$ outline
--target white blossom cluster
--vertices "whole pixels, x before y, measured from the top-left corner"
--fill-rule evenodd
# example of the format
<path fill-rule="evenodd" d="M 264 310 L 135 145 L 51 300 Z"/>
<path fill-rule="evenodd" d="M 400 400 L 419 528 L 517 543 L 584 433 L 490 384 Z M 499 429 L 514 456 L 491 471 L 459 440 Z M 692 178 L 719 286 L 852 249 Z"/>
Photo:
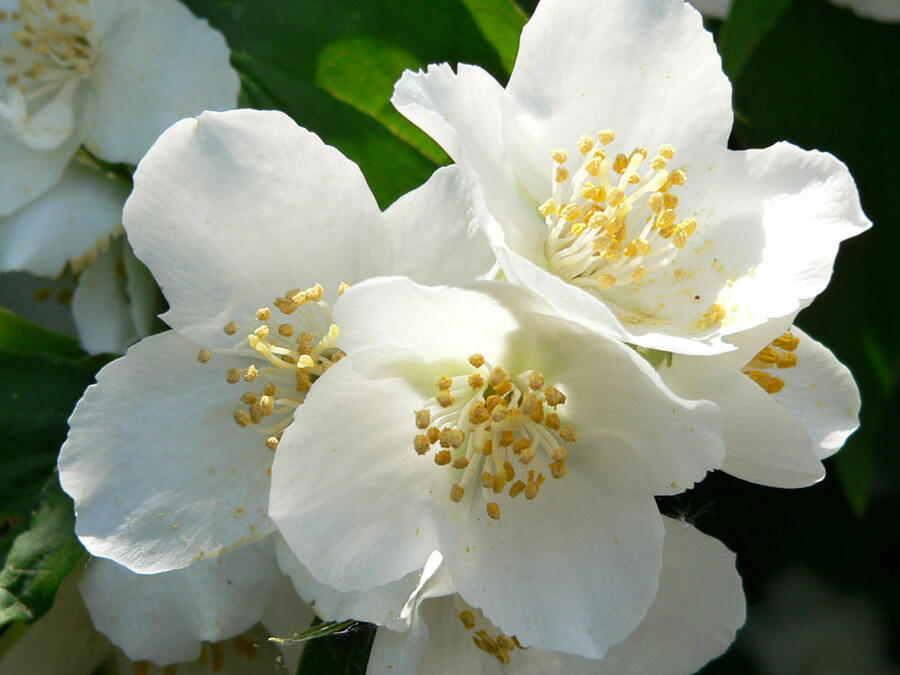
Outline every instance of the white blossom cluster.
<path fill-rule="evenodd" d="M 245 637 L 299 632 L 311 619 L 368 621 L 378 626 L 368 673 L 692 673 L 725 651 L 746 618 L 734 553 L 690 524 L 661 515 L 655 498 L 685 492 L 714 470 L 773 487 L 804 487 L 823 479 L 823 463 L 858 426 L 859 395 L 851 374 L 827 348 L 792 324 L 828 283 L 840 242 L 869 228 L 848 169 L 831 155 L 782 143 L 760 150 L 730 151 L 731 87 L 699 13 L 681 0 L 543 0 L 522 32 L 516 65 L 505 88 L 478 66 L 440 64 L 402 75 L 392 104 L 444 148 L 454 162 L 382 212 L 356 164 L 278 111 L 202 112 L 233 107 L 238 84 L 221 37 L 172 0 L 1 0 L 0 145 L 0 260 L 5 268 L 56 274 L 68 260 L 101 261 L 124 194 L 77 161 L 79 151 L 112 162 L 139 162 L 121 220 L 129 244 L 116 255 L 148 269 L 168 300 L 167 331 L 145 338 L 103 369 L 76 407 L 59 461 L 60 483 L 76 502 L 76 533 L 95 560 L 64 588 L 46 623 L 93 625 L 133 661 L 197 673 L 217 659 L 218 672 L 270 672 L 296 664 L 297 655 Z M 41 29 L 73 14 L 51 51 L 38 50 Z M 96 635 L 102 645 L 83 650 L 87 673 L 110 646 Z M 29 635 L 17 658 L 35 658 L 40 638 Z M 218 642 L 237 636 L 245 646 L 224 655 Z"/>

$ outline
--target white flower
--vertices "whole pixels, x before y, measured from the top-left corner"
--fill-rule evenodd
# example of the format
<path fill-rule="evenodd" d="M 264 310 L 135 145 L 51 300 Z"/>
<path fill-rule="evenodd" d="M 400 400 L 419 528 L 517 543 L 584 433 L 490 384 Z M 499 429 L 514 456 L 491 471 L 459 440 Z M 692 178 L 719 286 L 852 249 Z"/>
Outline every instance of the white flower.
<path fill-rule="evenodd" d="M 76 502 L 76 532 L 90 553 L 114 560 L 142 574 L 173 570 L 266 539 L 275 529 L 267 514 L 270 469 L 280 436 L 312 383 L 341 356 L 328 303 L 349 283 L 389 270 L 448 281 L 475 278 L 490 271 L 494 260 L 481 232 L 468 226 L 457 170 L 448 167 L 382 214 L 356 165 L 279 112 L 233 111 L 179 121 L 160 138 L 136 170 L 134 191 L 125 208 L 125 227 L 136 254 L 156 276 L 171 306 L 163 318 L 174 330 L 145 339 L 101 371 L 76 408 L 59 461 L 61 484 Z"/>
<path fill-rule="evenodd" d="M 282 652 L 266 639 L 271 633 L 285 631 L 289 620 L 292 630 L 311 621 L 313 611 L 295 596 L 286 578 L 266 577 L 267 569 L 257 569 L 248 555 L 238 552 L 190 568 L 156 575 L 137 575 L 109 561 L 91 560 L 83 571 L 74 571 L 60 587 L 51 610 L 39 620 L 0 658 L 0 672 L 13 673 L 89 675 L 105 664 L 113 672 L 163 675 L 163 665 L 177 664 L 175 672 L 181 675 L 221 673 L 237 675 L 261 675 L 294 672 L 300 655 L 297 646 Z M 232 598 L 239 595 L 250 604 L 237 607 L 230 606 Z M 246 592 L 252 584 L 267 592 L 254 596 Z"/>
<path fill-rule="evenodd" d="M 293 552 L 317 580 L 344 592 L 386 584 L 422 567 L 433 550 L 441 551 L 460 595 L 525 644 L 598 658 L 639 624 L 656 593 L 664 528 L 652 495 L 680 493 L 720 464 L 723 455 L 716 408 L 705 402 L 688 402 L 668 392 L 653 370 L 634 351 L 554 315 L 533 313 L 552 310 L 535 296 L 511 284 L 488 282 L 465 288 L 429 288 L 396 278 L 370 281 L 349 290 L 334 307 L 347 356 L 318 383 L 285 432 L 273 466 L 270 512 Z"/>
<path fill-rule="evenodd" d="M 705 398 L 719 406 L 722 416 L 726 455 L 722 469 L 739 478 L 771 486 L 790 488 L 807 486 L 822 479 L 825 473 L 821 460 L 837 452 L 847 438 L 859 425 L 860 396 L 852 375 L 827 348 L 791 324 L 792 316 L 733 337 L 738 350 L 724 354 L 702 357 L 679 355 L 659 359 L 657 368 L 665 383 L 676 393 L 687 398 Z"/>
<path fill-rule="evenodd" d="M 173 122 L 206 109 L 234 108 L 239 86 L 238 76 L 229 64 L 229 52 L 222 36 L 174 0 L 0 0 L 0 185 L 0 271 L 18 270 L 53 278 L 68 270 L 83 274 L 73 302 L 74 317 L 83 346 L 90 352 L 120 352 L 148 332 L 154 312 L 146 306 L 156 300 L 152 282 L 125 247 L 107 251 L 111 238 L 121 231 L 121 211 L 129 190 L 128 182 L 108 178 L 75 154 L 83 143 L 96 156 L 112 162 L 136 163 L 160 133 Z M 120 269 L 125 264 L 124 282 L 109 271 Z"/>
<path fill-rule="evenodd" d="M 234 107 L 240 82 L 228 62 L 229 52 L 222 36 L 174 0 L 0 0 L 0 150 L 4 179 L 0 187 L 0 215 L 7 215 L 39 196 L 59 180 L 75 151 L 82 143 L 94 154 L 110 162 L 136 163 L 160 133 L 174 121 L 202 110 Z"/>
<path fill-rule="evenodd" d="M 564 653 L 530 648 L 513 635 L 508 635 L 454 592 L 452 581 L 437 552 L 430 558 L 417 588 L 393 621 L 378 630 L 368 665 L 367 674 L 424 675 L 457 672 L 487 675 L 509 673 L 557 673 L 593 675 L 668 675 L 693 673 L 726 650 L 746 617 L 741 581 L 735 569 L 734 554 L 718 542 L 682 522 L 665 518 L 665 540 L 659 590 L 647 615 L 637 629 L 623 641 L 611 647 L 602 662 Z"/>
<path fill-rule="evenodd" d="M 895 0 L 829 0 L 835 5 L 849 9 L 861 17 L 874 19 L 886 22 L 900 22 L 900 3 Z M 705 15 L 720 19 L 724 19 L 728 16 L 733 0 L 690 0 L 691 4 Z"/>
<path fill-rule="evenodd" d="M 679 0 L 543 0 L 522 32 L 517 62 L 505 90 L 481 68 L 461 65 L 455 74 L 448 65 L 431 66 L 426 73 L 406 72 L 396 86 L 393 101 L 398 110 L 436 139 L 465 171 L 482 212 L 481 220 L 507 279 L 536 291 L 566 317 L 634 344 L 665 351 L 698 354 L 725 352 L 733 348 L 722 338 L 798 311 L 827 285 L 839 242 L 870 226 L 861 210 L 854 182 L 844 165 L 832 156 L 781 143 L 763 150 L 732 152 L 725 148 L 732 125 L 731 90 L 710 34 L 703 30 L 699 13 Z"/>

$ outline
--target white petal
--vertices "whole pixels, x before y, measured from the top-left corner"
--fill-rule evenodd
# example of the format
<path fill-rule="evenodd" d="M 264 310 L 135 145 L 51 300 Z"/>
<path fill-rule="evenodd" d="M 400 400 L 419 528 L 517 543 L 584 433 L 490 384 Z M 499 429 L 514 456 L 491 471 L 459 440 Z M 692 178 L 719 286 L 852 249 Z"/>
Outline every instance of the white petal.
<path fill-rule="evenodd" d="M 333 297 L 341 281 L 355 282 L 371 275 L 390 255 L 382 215 L 357 166 L 282 113 L 244 110 L 227 113 L 205 113 L 196 119 L 183 120 L 169 129 L 141 162 L 135 175 L 135 188 L 125 207 L 124 223 L 136 255 L 154 274 L 171 306 L 163 318 L 172 327 L 207 345 L 232 343 L 222 334 L 222 326 L 232 320 L 252 319 L 258 309 L 293 287 L 305 288 L 320 282 Z"/>
<path fill-rule="evenodd" d="M 139 337 L 146 337 L 153 332 L 155 320 L 157 315 L 157 306 L 160 300 L 156 283 L 149 271 L 135 256 L 128 242 L 123 240 L 122 255 L 123 262 L 126 272 L 126 287 L 131 313 L 131 318 L 136 332 Z"/>
<path fill-rule="evenodd" d="M 481 353 L 491 362 L 497 362 L 506 351 L 508 336 L 519 328 L 517 314 L 547 308 L 538 297 L 518 287 L 498 282 L 482 282 L 459 287 L 423 287 L 405 278 L 395 277 L 375 279 L 359 284 L 348 290 L 335 306 L 334 315 L 336 323 L 341 327 L 341 343 L 345 351 L 352 353 L 385 345 L 392 345 L 431 358 L 457 358 L 462 365 L 472 353 Z"/>
<path fill-rule="evenodd" d="M 735 567 L 735 555 L 719 541 L 700 532 L 686 523 L 664 517 L 666 531 L 659 591 L 644 622 L 623 642 L 612 647 L 595 672 L 603 675 L 627 672 L 631 675 L 653 675 L 667 673 L 693 673 L 725 651 L 734 640 L 736 631 L 743 625 L 746 615 L 745 602 L 741 581 Z"/>
<path fill-rule="evenodd" d="M 517 130 L 525 133 L 532 148 L 516 153 L 523 158 L 530 154 L 532 164 L 540 162 L 550 183 L 549 151 L 559 148 L 574 149 L 581 134 L 592 134 L 600 129 L 613 128 L 626 153 L 636 146 L 655 148 L 668 142 L 680 150 L 702 141 L 725 144 L 732 127 L 731 89 L 710 33 L 703 29 L 700 14 L 679 0 L 652 1 L 648 0 L 543 0 L 521 33 L 519 52 L 504 98 L 505 124 L 515 119 Z"/>
<path fill-rule="evenodd" d="M 6 675 L 26 674 L 51 675 L 62 673 L 69 675 L 91 675 L 110 653 L 113 648 L 107 639 L 96 631 L 83 603 L 78 590 L 78 579 L 80 575 L 76 570 L 62 583 L 50 610 L 29 628 L 27 633 L 0 657 L 0 670 Z"/>
<path fill-rule="evenodd" d="M 346 357 L 318 381 L 280 443 L 273 472 L 270 512 L 293 551 L 319 581 L 343 590 L 386 584 L 422 567 L 432 550 L 440 550 L 462 595 L 505 626 L 507 622 L 533 643 L 553 642 L 560 648 L 600 654 L 609 643 L 622 639 L 640 621 L 655 593 L 662 534 L 658 512 L 631 452 L 619 440 L 606 438 L 589 463 L 573 457 L 568 477 L 545 484 L 535 502 L 504 500 L 502 519 L 490 522 L 483 507 L 452 504 L 445 491 L 446 474 L 429 459 L 415 455 L 408 429 L 400 423 L 422 404 L 422 395 L 401 379 L 368 380 L 353 370 L 353 357 Z M 575 586 L 569 583 L 573 572 L 600 561 L 603 571 Z M 550 606 L 564 607 L 568 621 L 561 622 Z M 605 636 L 595 642 L 587 633 Z"/>
<path fill-rule="evenodd" d="M 418 619 L 408 631 L 397 632 L 381 626 L 377 631 L 368 660 L 366 675 L 426 675 L 427 671 L 420 666 L 429 643 L 429 631 L 423 619 Z M 440 672 L 473 672 L 469 670 L 456 669 L 460 665 L 465 665 L 458 660 L 453 660 L 453 670 L 436 671 Z"/>
<path fill-rule="evenodd" d="M 85 268 L 80 277 L 72 300 L 72 312 L 83 348 L 90 353 L 123 353 L 127 347 L 138 339 L 133 322 L 129 299 L 126 293 L 122 250 L 123 242 L 121 237 L 112 241 L 106 249 L 99 254 L 96 260 Z"/>
<path fill-rule="evenodd" d="M 581 462 L 576 454 L 570 455 L 568 473 L 563 479 L 547 481 L 534 501 L 502 499 L 502 518 L 493 522 L 475 505 L 458 542 L 442 546 L 448 569 L 461 596 L 510 634 L 516 634 L 523 643 L 542 649 L 553 649 L 599 659 L 611 644 L 621 641 L 641 622 L 656 592 L 662 552 L 662 526 L 659 513 L 629 447 L 611 436 L 596 447 L 591 462 Z"/>
<path fill-rule="evenodd" d="M 663 367 L 660 372 L 668 386 L 677 393 L 688 398 L 708 398 L 721 408 L 726 454 L 722 468 L 727 472 L 742 479 L 775 487 L 803 487 L 819 481 L 824 475 L 824 469 L 816 455 L 812 442 L 803 425 L 782 405 L 733 365 L 731 355 L 695 357 L 676 355 L 670 368 Z M 724 364 L 718 362 L 725 358 Z"/>
<path fill-rule="evenodd" d="M 521 318 L 522 333 L 511 338 L 511 351 L 537 355 L 538 366 L 529 366 L 524 360 L 519 368 L 535 367 L 545 373 L 569 398 L 559 412 L 564 422 L 571 422 L 578 433 L 579 441 L 571 446 L 573 454 L 591 453 L 603 437 L 611 435 L 627 441 L 654 495 L 676 494 L 688 489 L 704 478 L 707 472 L 722 465 L 725 449 L 721 439 L 720 411 L 713 404 L 701 400 L 686 400 L 673 394 L 654 370 L 633 350 L 617 342 L 603 338 L 557 317 L 532 314 Z M 708 398 L 696 394 L 693 399 Z"/>
<path fill-rule="evenodd" d="M 681 282 L 672 278 L 670 295 L 689 297 L 696 293 L 703 295 L 702 308 L 715 298 L 729 313 L 719 332 L 729 335 L 763 323 L 770 317 L 784 317 L 809 303 L 828 284 L 840 241 L 864 232 L 871 224 L 862 212 L 854 180 L 844 164 L 827 153 L 803 150 L 786 142 L 766 149 L 724 153 L 710 158 L 711 166 L 689 167 L 688 179 L 679 212 L 698 214 L 697 242 L 705 242 L 698 249 L 690 245 L 678 254 L 677 265 L 684 271 Z M 678 305 L 670 299 L 668 316 Z M 712 271 L 711 261 L 717 266 L 718 278 Z"/>
<path fill-rule="evenodd" d="M 38 275 L 53 276 L 61 273 L 67 261 L 76 260 L 88 254 L 120 226 L 122 206 L 128 193 L 126 182 L 107 178 L 101 173 L 72 162 L 60 181 L 39 198 L 15 212 L 0 218 L 0 270 L 26 270 Z M 8 174 L 4 171 L 4 185 Z M 0 146 L 0 155 L 5 151 Z"/>
<path fill-rule="evenodd" d="M 96 385 L 89 387 L 69 421 L 70 432 L 59 459 L 61 484 L 76 501 L 76 531 L 87 549 L 97 556 L 109 557 L 139 573 L 153 573 L 179 568 L 262 538 L 273 529 L 266 511 L 272 453 L 252 427 L 239 429 L 232 418 L 243 390 L 224 381 L 228 367 L 246 367 L 251 361 L 232 355 L 213 354 L 209 363 L 198 363 L 197 346 L 171 331 L 142 340 L 125 355 L 100 370 Z"/>
<path fill-rule="evenodd" d="M 399 580 L 386 585 L 358 591 L 343 592 L 321 583 L 300 562 L 290 549 L 282 537 L 275 534 L 275 547 L 278 563 L 281 570 L 290 577 L 294 589 L 307 602 L 315 606 L 315 613 L 325 621 L 340 621 L 352 619 L 383 625 L 396 618 L 407 599 L 415 587 L 420 575 L 420 571 L 413 571 Z M 299 632 L 296 627 L 289 632 Z"/>
<path fill-rule="evenodd" d="M 100 54 L 92 70 L 90 82 L 97 95 L 96 121 L 85 143 L 89 150 L 107 161 L 136 164 L 159 135 L 174 122 L 205 110 L 225 110 L 235 107 L 240 80 L 229 64 L 230 53 L 222 35 L 208 25 L 207 21 L 195 18 L 184 5 L 174 0 L 144 0 L 131 3 L 127 11 L 119 11 L 100 37 Z M 112 9 L 101 6 L 119 4 L 120 0 L 99 0 L 98 14 L 108 14 Z"/>
<path fill-rule="evenodd" d="M 447 64 L 429 66 L 426 72 L 406 71 L 396 85 L 392 103 L 401 113 L 428 133 L 444 148 L 462 170 L 471 193 L 469 198 L 488 235 L 505 239 L 517 250 L 528 250 L 534 255 L 542 254 L 546 229 L 528 195 L 523 195 L 516 176 L 506 161 L 503 139 L 504 131 L 500 106 L 503 90 L 490 74 L 478 67 L 460 64 L 455 74 Z M 487 212 L 481 200 L 489 206 Z"/>
<path fill-rule="evenodd" d="M 279 577 L 270 537 L 213 559 L 200 561 L 184 569 L 159 574 L 139 575 L 109 560 L 97 559 L 91 562 L 80 584 L 81 593 L 96 628 L 105 634 L 133 660 L 149 660 L 161 665 L 193 660 L 199 656 L 202 641 L 218 641 L 232 637 L 248 629 L 260 619 Z"/>
<path fill-rule="evenodd" d="M 369 380 L 353 370 L 353 358 L 345 357 L 317 382 L 280 441 L 273 468 L 269 510 L 286 542 L 315 578 L 341 592 L 389 584 L 422 567 L 433 550 L 440 550 L 441 534 L 459 530 L 449 510 L 437 508 L 431 492 L 432 481 L 412 447 L 411 438 L 402 424 L 421 403 L 421 395 L 400 379 Z"/>
<path fill-rule="evenodd" d="M 797 349 L 797 367 L 778 373 L 787 385 L 774 396 L 775 400 L 801 422 L 812 439 L 817 457 L 823 459 L 835 453 L 859 426 L 860 395 L 851 373 L 826 347 L 796 327 L 791 330 L 800 340 Z"/>
<path fill-rule="evenodd" d="M 81 80 L 78 76 L 70 77 L 39 107 L 29 111 L 27 101 L 21 92 L 12 88 L 8 90 L 10 99 L 9 103 L 0 103 L 0 119 L 5 118 L 13 133 L 23 143 L 31 149 L 40 152 L 56 151 L 74 134 L 76 126 L 76 100 Z"/>
<path fill-rule="evenodd" d="M 393 263 L 385 272 L 405 275 L 422 283 L 437 284 L 471 281 L 477 278 L 489 278 L 496 261 L 486 238 L 474 219 L 473 208 L 462 171 L 456 166 L 439 168 L 424 185 L 397 200 L 384 214 L 392 244 Z"/>

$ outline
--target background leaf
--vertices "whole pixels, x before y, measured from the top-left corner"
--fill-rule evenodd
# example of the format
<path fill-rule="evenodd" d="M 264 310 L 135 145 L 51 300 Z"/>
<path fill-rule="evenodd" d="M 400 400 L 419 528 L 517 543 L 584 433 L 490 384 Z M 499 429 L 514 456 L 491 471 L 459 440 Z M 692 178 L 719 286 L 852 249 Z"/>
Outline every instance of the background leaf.
<path fill-rule="evenodd" d="M 305 645 L 296 675 L 319 675 L 325 673 L 332 675 L 365 675 L 369 655 L 376 631 L 376 626 L 365 623 L 357 623 L 355 628 L 338 635 L 331 635 L 324 639 L 313 639 Z M 323 625 L 317 618 L 312 626 Z"/>
<path fill-rule="evenodd" d="M 192 10 L 223 31 L 234 53 L 233 62 L 244 78 L 244 102 L 255 107 L 283 109 L 303 126 L 310 128 L 360 165 L 382 207 L 426 180 L 437 166 L 450 161 L 431 139 L 395 111 L 389 101 L 394 83 L 406 68 L 417 69 L 434 62 L 477 63 L 505 83 L 515 56 L 518 34 L 526 17 L 511 0 L 434 0 L 424 3 L 398 3 L 391 0 L 312 2 L 284 2 L 280 0 L 187 0 Z"/>
<path fill-rule="evenodd" d="M 730 78 L 738 77 L 747 61 L 765 37 L 778 23 L 781 17 L 791 4 L 792 0 L 767 0 L 763 2 L 756 0 L 734 0 L 727 20 L 719 34 L 717 43 L 723 63 L 723 68 Z"/>
<path fill-rule="evenodd" d="M 26 530 L 14 538 L 6 555 L 0 574 L 0 627 L 14 621 L 33 621 L 49 610 L 61 582 L 84 555 L 84 551 L 74 534 L 74 510 L 72 501 L 60 488 L 55 475 L 45 486 L 41 493 L 38 506 Z"/>

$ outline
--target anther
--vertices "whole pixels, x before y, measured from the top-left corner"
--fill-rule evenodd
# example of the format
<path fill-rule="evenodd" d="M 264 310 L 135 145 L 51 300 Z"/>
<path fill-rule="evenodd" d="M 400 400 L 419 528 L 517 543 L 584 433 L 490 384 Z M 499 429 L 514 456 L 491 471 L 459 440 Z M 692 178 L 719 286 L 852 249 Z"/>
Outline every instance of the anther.
<path fill-rule="evenodd" d="M 451 487 L 450 492 L 450 500 L 457 503 L 460 502 L 464 495 L 465 491 L 463 487 L 458 484 L 454 483 Z M 473 620 L 473 626 L 474 624 L 474 618 Z"/>
<path fill-rule="evenodd" d="M 489 517 L 494 520 L 498 520 L 501 516 L 500 507 L 494 502 L 488 502 L 487 505 L 486 510 Z"/>
<path fill-rule="evenodd" d="M 518 480 L 509 489 L 508 493 L 511 498 L 514 498 L 526 490 L 526 485 L 522 480 Z"/>
<path fill-rule="evenodd" d="M 547 404 L 554 408 L 555 408 L 559 405 L 564 404 L 566 400 L 566 396 L 554 386 L 550 386 L 546 388 L 544 393 Z"/>
<path fill-rule="evenodd" d="M 197 358 L 200 363 L 207 363 L 211 358 L 211 354 L 210 350 L 206 349 L 202 349 L 198 351 Z"/>
<path fill-rule="evenodd" d="M 528 384 L 529 388 L 535 390 L 539 390 L 543 387 L 545 383 L 545 379 L 542 373 L 536 371 L 532 371 L 529 376 L 528 380 Z"/>
<path fill-rule="evenodd" d="M 441 450 L 434 455 L 434 460 L 437 465 L 442 466 L 449 464 L 452 460 L 451 452 L 448 450 Z"/>
<path fill-rule="evenodd" d="M 229 384 L 233 384 L 238 382 L 241 378 L 241 373 L 240 369 L 233 367 L 226 372 L 226 380 Z"/>
<path fill-rule="evenodd" d="M 292 325 L 287 323 L 282 323 L 277 327 L 277 331 L 280 336 L 288 338 L 293 335 L 294 329 Z"/>
<path fill-rule="evenodd" d="M 445 390 L 440 390 L 437 394 L 435 398 L 441 407 L 448 407 L 454 404 L 455 400 L 452 396 L 449 391 Z"/>
<path fill-rule="evenodd" d="M 224 333 L 228 335 L 233 335 L 237 332 L 238 328 L 237 324 L 233 321 L 228 322 L 223 328 Z"/>
<path fill-rule="evenodd" d="M 256 319 L 259 321 L 268 321 L 271 316 L 271 311 L 269 307 L 265 307 L 260 309 L 256 311 Z"/>
<path fill-rule="evenodd" d="M 444 391 L 449 390 L 452 385 L 452 380 L 444 375 L 442 375 L 436 384 L 440 391 Z"/>
<path fill-rule="evenodd" d="M 469 386 L 473 389 L 480 389 L 484 384 L 484 379 L 480 374 L 476 373 L 469 376 L 468 381 Z"/>
<path fill-rule="evenodd" d="M 250 423 L 251 419 L 243 410 L 237 410 L 233 413 L 233 417 L 238 426 L 245 427 Z"/>
<path fill-rule="evenodd" d="M 474 613 L 470 610 L 464 610 L 459 613 L 459 618 L 466 630 L 472 630 L 476 624 L 476 619 Z"/>
<path fill-rule="evenodd" d="M 422 409 L 420 410 L 416 410 L 415 413 L 416 426 L 420 429 L 426 429 L 429 427 L 431 418 L 429 409 Z"/>
<path fill-rule="evenodd" d="M 484 356 L 475 352 L 474 354 L 470 355 L 468 359 L 469 363 L 474 367 L 479 368 L 484 364 L 485 360 Z"/>
<path fill-rule="evenodd" d="M 266 441 L 266 445 L 272 452 L 276 451 L 279 443 L 279 439 L 274 436 L 270 436 Z"/>
<path fill-rule="evenodd" d="M 418 455 L 422 455 L 426 454 L 430 448 L 429 440 L 424 434 L 419 434 L 414 437 L 413 445 Z"/>
<path fill-rule="evenodd" d="M 258 371 L 255 365 L 253 363 L 243 371 L 243 379 L 248 382 L 252 382 L 256 380 L 258 376 Z"/>

